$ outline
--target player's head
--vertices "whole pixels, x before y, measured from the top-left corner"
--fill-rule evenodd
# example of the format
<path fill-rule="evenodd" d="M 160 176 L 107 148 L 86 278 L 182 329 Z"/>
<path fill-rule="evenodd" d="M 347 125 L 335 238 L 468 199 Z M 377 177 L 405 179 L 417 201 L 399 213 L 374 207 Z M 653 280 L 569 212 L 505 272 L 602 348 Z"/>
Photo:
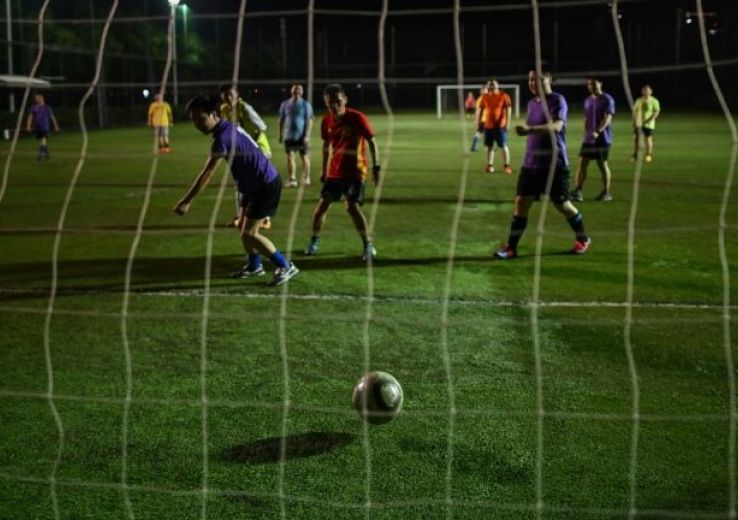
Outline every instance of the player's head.
<path fill-rule="evenodd" d="M 487 86 L 488 90 L 495 93 L 499 92 L 499 82 L 495 79 L 491 79 L 491 80 L 487 82 Z"/>
<path fill-rule="evenodd" d="M 155 94 L 154 95 L 154 101 L 159 102 L 163 100 L 163 97 L 161 93 L 157 93 Z"/>
<path fill-rule="evenodd" d="M 643 96 L 648 97 L 652 95 L 653 91 L 649 83 L 642 86 L 641 92 Z"/>
<path fill-rule="evenodd" d="M 230 104 L 234 104 L 238 100 L 239 96 L 237 88 L 233 85 L 227 84 L 229 85 L 223 85 L 220 90 L 220 96 L 222 101 Z"/>
<path fill-rule="evenodd" d="M 293 84 L 291 87 L 291 95 L 294 97 L 301 97 L 303 94 L 303 89 L 302 85 L 298 84 Z"/>
<path fill-rule="evenodd" d="M 601 78 L 597 77 L 592 76 L 592 77 L 587 78 L 587 87 L 588 91 L 592 94 L 598 94 L 598 95 L 602 93 L 602 86 L 603 84 Z"/>
<path fill-rule="evenodd" d="M 540 77 L 540 82 L 544 93 L 549 95 L 552 91 L 552 82 L 553 80 L 551 72 L 544 70 Z M 539 78 L 536 70 L 530 70 L 528 74 L 528 86 L 531 93 L 535 95 L 540 95 L 538 86 Z"/>
<path fill-rule="evenodd" d="M 196 95 L 187 102 L 185 106 L 185 111 L 194 126 L 204 134 L 210 133 L 220 120 L 218 113 L 218 101 L 215 97 L 200 95 Z"/>
<path fill-rule="evenodd" d="M 346 109 L 347 97 L 342 85 L 333 83 L 326 86 L 323 92 L 324 101 L 326 106 L 331 113 L 339 116 L 344 114 Z"/>
<path fill-rule="evenodd" d="M 38 104 L 40 104 L 44 103 L 44 95 L 41 93 L 37 92 L 34 96 L 34 102 Z"/>

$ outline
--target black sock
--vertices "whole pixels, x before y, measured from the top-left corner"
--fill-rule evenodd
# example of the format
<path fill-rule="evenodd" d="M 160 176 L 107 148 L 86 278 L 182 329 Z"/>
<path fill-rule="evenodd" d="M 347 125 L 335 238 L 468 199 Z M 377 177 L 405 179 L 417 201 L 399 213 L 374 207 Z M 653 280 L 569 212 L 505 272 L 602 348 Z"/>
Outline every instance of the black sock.
<path fill-rule="evenodd" d="M 588 240 L 588 236 L 585 230 L 583 221 L 583 217 L 580 211 L 577 214 L 567 220 L 570 226 L 576 235 L 576 239 L 583 242 Z"/>
<path fill-rule="evenodd" d="M 513 249 L 517 249 L 518 243 L 527 225 L 527 218 L 513 215 L 510 228 L 510 234 L 508 240 L 508 246 Z"/>

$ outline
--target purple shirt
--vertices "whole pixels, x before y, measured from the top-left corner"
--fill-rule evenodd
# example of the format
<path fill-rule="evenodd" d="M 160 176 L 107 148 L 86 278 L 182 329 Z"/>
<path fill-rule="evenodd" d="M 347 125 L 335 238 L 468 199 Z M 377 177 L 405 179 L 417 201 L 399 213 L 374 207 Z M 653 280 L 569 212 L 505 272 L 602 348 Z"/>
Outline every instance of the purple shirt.
<path fill-rule="evenodd" d="M 37 104 L 31 107 L 30 112 L 34 129 L 41 132 L 49 132 L 51 129 L 51 120 L 53 112 L 50 106 L 45 104 L 41 105 Z"/>
<path fill-rule="evenodd" d="M 606 114 L 615 114 L 615 103 L 613 98 L 607 93 L 603 93 L 598 96 L 592 95 L 586 98 L 584 103 L 585 119 L 585 130 L 584 143 L 589 144 L 595 144 L 595 140 L 592 133 L 599 128 Z M 607 145 L 612 145 L 612 128 L 609 124 L 602 133 L 600 139 L 604 141 Z"/>
<path fill-rule="evenodd" d="M 563 121 L 564 125 L 561 132 L 553 133 L 557 148 L 557 167 L 567 168 L 569 164 L 566 149 L 566 121 L 568 109 L 565 98 L 560 94 L 554 92 L 544 97 L 551 118 L 554 122 L 559 120 Z M 522 166 L 526 168 L 537 169 L 548 169 L 551 163 L 552 149 L 552 142 L 551 137 L 548 133 L 543 135 L 528 135 L 524 160 Z M 528 103 L 527 110 L 526 125 L 530 126 L 545 125 L 547 121 L 541 98 L 534 97 Z"/>
<path fill-rule="evenodd" d="M 278 177 L 278 172 L 251 137 L 246 132 L 243 128 L 234 125 L 225 119 L 221 120 L 212 131 L 212 138 L 211 155 L 228 160 L 232 149 L 236 148 L 230 170 L 239 192 L 247 195 L 251 195 L 259 191 Z"/>

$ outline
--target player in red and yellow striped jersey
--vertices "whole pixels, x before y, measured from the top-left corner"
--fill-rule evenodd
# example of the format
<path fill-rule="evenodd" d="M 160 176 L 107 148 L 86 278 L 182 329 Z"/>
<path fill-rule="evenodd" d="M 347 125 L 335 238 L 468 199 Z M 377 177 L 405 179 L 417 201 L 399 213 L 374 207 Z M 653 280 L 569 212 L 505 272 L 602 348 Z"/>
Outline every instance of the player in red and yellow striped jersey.
<path fill-rule="evenodd" d="M 376 251 L 369 236 L 366 219 L 360 208 L 363 202 L 365 180 L 367 176 L 368 166 L 366 152 L 369 151 L 372 159 L 372 172 L 375 185 L 379 182 L 380 167 L 374 131 L 364 113 L 347 107 L 347 97 L 342 86 L 337 84 L 331 84 L 324 89 L 324 101 L 328 110 L 321 123 L 321 135 L 323 142 L 323 160 L 321 180 L 323 184 L 320 200 L 314 211 L 313 220 L 313 233 L 309 244 L 303 253 L 307 255 L 317 255 L 320 235 L 329 208 L 332 203 L 345 199 L 346 209 L 362 239 L 363 247 L 362 257 L 365 261 L 376 256 Z"/>

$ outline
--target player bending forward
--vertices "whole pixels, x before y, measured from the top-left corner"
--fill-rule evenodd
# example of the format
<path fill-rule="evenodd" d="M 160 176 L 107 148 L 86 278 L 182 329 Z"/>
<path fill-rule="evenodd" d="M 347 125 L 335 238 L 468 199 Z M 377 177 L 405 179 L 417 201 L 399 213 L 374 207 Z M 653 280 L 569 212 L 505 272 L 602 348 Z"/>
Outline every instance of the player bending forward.
<path fill-rule="evenodd" d="M 313 220 L 313 234 L 304 254 L 315 255 L 318 251 L 320 233 L 325 222 L 326 214 L 331 204 L 345 198 L 347 210 L 362 240 L 363 246 L 362 260 L 366 261 L 376 256 L 376 250 L 368 233 L 367 221 L 360 208 L 363 202 L 367 165 L 366 150 L 368 146 L 372 159 L 373 167 L 372 172 L 375 185 L 379 182 L 380 169 L 375 134 L 365 114 L 346 106 L 347 99 L 343 86 L 336 84 L 330 84 L 324 90 L 324 101 L 328 110 L 321 123 L 321 134 L 323 141 L 323 163 L 321 179 L 323 186 L 320 200 L 314 211 Z"/>
<path fill-rule="evenodd" d="M 174 211 L 181 216 L 188 212 L 192 201 L 205 187 L 221 160 L 229 161 L 232 157 L 231 173 L 238 189 L 240 201 L 239 227 L 242 243 L 249 259 L 248 264 L 238 271 L 238 277 L 261 276 L 265 274 L 261 261 L 261 255 L 267 256 L 276 267 L 273 278 L 268 285 L 275 286 L 283 284 L 300 272 L 295 265 L 287 260 L 268 238 L 260 234 L 265 219 L 275 215 L 280 200 L 282 184 L 278 173 L 267 157 L 244 129 L 219 116 L 217 100 L 196 95 L 188 101 L 185 110 L 193 125 L 204 134 L 212 134 L 211 152 L 202 170 L 186 193 L 175 206 Z"/>
<path fill-rule="evenodd" d="M 528 86 L 534 97 L 528 102 L 526 124 L 517 126 L 516 131 L 517 135 L 527 137 L 525 158 L 519 174 L 513 214 L 508 241 L 494 256 L 503 260 L 515 258 L 517 254 L 517 245 L 527 225 L 529 211 L 533 202 L 546 192 L 546 187 L 552 161 L 555 168 L 549 196 L 557 210 L 564 216 L 576 235 L 576 239 L 572 253 L 583 254 L 590 248 L 591 241 L 585 230 L 582 215 L 569 199 L 569 163 L 566 150 L 565 132 L 566 128 L 567 104 L 563 96 L 552 91 L 552 75 L 545 71 L 539 81 L 536 71 L 529 71 Z M 544 107 L 544 102 L 551 119 L 549 124 Z M 553 146 L 555 142 L 556 158 L 553 157 Z"/>

